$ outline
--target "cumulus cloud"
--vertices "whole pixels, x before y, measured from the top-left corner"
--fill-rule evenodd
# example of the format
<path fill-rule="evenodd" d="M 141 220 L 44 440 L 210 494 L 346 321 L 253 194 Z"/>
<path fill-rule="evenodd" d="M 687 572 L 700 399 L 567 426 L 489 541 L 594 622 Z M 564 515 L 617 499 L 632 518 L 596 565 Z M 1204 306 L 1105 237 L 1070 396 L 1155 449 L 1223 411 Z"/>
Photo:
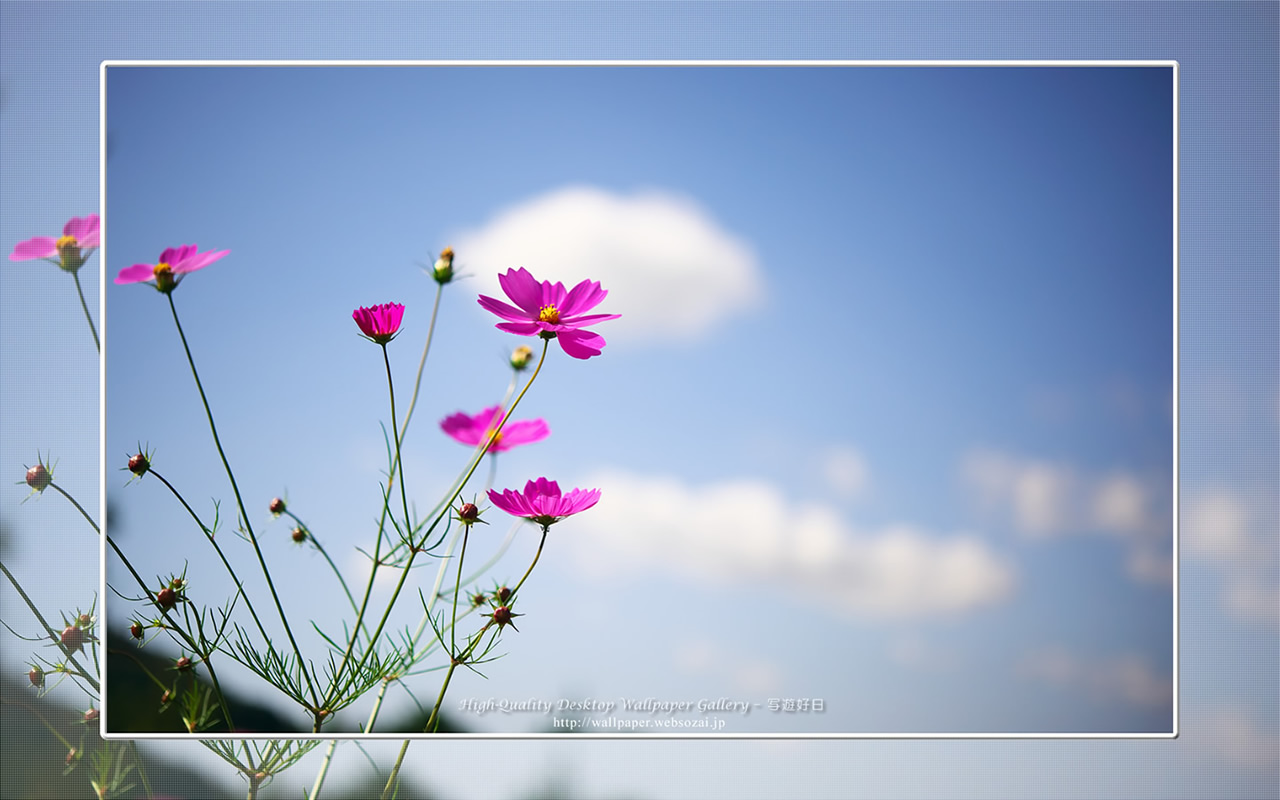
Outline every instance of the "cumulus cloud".
<path fill-rule="evenodd" d="M 1275 567 L 1280 551 L 1280 546 L 1275 537 L 1275 503 L 1268 491 L 1260 498 L 1221 488 L 1211 488 L 1198 491 L 1188 491 L 1181 507 L 1180 539 L 1185 557 L 1213 566 L 1221 572 L 1226 583 L 1224 601 L 1226 608 L 1239 618 L 1280 625 L 1280 590 Z"/>
<path fill-rule="evenodd" d="M 1173 703 L 1173 677 L 1157 674 L 1147 661 L 1139 656 L 1126 654 L 1112 657 L 1088 659 L 1073 654 L 1063 647 L 1055 646 L 1029 653 L 1018 662 L 1017 672 L 1022 676 L 1069 689 L 1077 690 L 1102 703 L 1118 702 L 1141 707 L 1159 707 Z"/>
<path fill-rule="evenodd" d="M 480 277 L 479 292 L 503 297 L 495 276 L 511 268 L 524 266 L 541 280 L 558 280 L 569 286 L 586 278 L 597 280 L 611 293 L 597 311 L 624 315 L 608 324 L 608 332 L 639 341 L 682 341 L 706 335 L 724 320 L 760 305 L 764 295 L 762 273 L 750 243 L 722 227 L 707 211 L 687 197 L 664 191 L 647 191 L 623 195 L 588 186 L 569 186 L 543 194 L 504 210 L 479 228 L 460 232 L 452 238 L 461 268 Z"/>
<path fill-rule="evenodd" d="M 718 585 L 766 584 L 797 593 L 807 603 L 814 595 L 829 599 L 839 611 L 866 618 L 898 618 L 961 613 L 1000 602 L 1013 592 L 1016 570 L 975 535 L 935 536 L 902 524 L 870 532 L 855 532 L 829 507 L 789 502 L 778 488 L 762 481 L 742 480 L 692 488 L 674 479 L 609 472 L 592 477 L 583 485 L 600 486 L 605 494 L 597 507 L 578 524 L 586 530 L 571 541 L 583 568 L 601 576 L 630 571 L 660 571 Z"/>
<path fill-rule="evenodd" d="M 1027 458 L 992 450 L 976 450 L 965 456 L 960 465 L 961 480 L 973 490 L 981 507 L 1019 534 L 1035 540 L 1084 533 L 1108 534 L 1126 540 L 1129 546 L 1128 569 L 1133 579 L 1143 582 L 1172 583 L 1172 519 L 1164 510 L 1168 489 L 1121 470 L 1093 476 L 1067 464 Z"/>

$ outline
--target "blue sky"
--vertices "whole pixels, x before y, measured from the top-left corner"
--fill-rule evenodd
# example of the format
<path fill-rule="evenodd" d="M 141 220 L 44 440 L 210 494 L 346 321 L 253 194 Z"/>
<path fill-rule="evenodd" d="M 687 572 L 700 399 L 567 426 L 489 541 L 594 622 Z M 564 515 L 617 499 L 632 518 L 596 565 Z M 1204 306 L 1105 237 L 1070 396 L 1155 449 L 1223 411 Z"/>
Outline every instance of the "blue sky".
<path fill-rule="evenodd" d="M 427 508 L 466 455 L 431 423 L 499 400 L 507 380 L 501 357 L 520 340 L 494 329 L 475 292 L 498 293 L 495 274 L 517 265 L 570 285 L 590 277 L 608 288 L 605 356 L 577 363 L 558 350 L 519 413 L 547 418 L 553 439 L 501 458 L 501 487 L 542 475 L 605 490 L 600 508 L 558 528 L 525 601 L 522 635 L 486 681 L 453 689 L 514 698 L 571 691 L 607 697 L 725 693 L 765 705 L 770 697 L 825 698 L 822 716 L 743 719 L 743 731 L 900 732 L 1170 732 L 1172 724 L 1172 68 L 454 68 L 108 68 L 107 82 L 107 273 L 156 257 L 162 247 L 191 242 L 233 252 L 174 293 L 240 483 L 258 506 L 282 492 L 336 554 L 369 547 L 386 402 L 379 353 L 355 335 L 351 307 L 397 299 L 408 306 L 404 333 L 392 348 L 404 403 L 419 354 L 434 285 L 414 265 L 451 243 L 467 279 L 449 287 L 406 467 L 417 503 Z M 107 286 L 107 454 L 150 443 L 160 472 L 231 504 L 164 301 L 146 287 Z M 108 499 L 119 502 L 121 542 L 138 541 L 144 573 L 166 573 L 208 555 L 164 494 L 108 480 Z M 275 554 L 297 613 L 332 620 L 343 612 L 319 560 L 283 544 Z M 176 107 L 204 110 L 182 136 L 154 122 Z M 513 559 L 494 576 L 517 578 L 523 562 Z M 595 644 L 565 666 L 554 655 Z"/>
<path fill-rule="evenodd" d="M 827 84 L 788 72 L 759 82 L 699 70 L 663 85 L 654 74 L 522 73 L 542 86 L 494 85 L 499 71 L 457 69 L 446 80 L 362 89 L 337 76 L 324 90 L 263 80 L 167 95 L 164 75 L 136 93 L 133 123 L 112 128 L 107 261 L 82 272 L 89 283 L 186 241 L 234 252 L 179 288 L 177 299 L 241 479 L 261 505 L 281 489 L 335 550 L 366 530 L 376 497 L 378 421 L 386 418 L 376 349 L 354 336 L 352 306 L 395 299 L 410 306 L 393 358 L 402 387 L 416 365 L 431 285 L 413 265 L 452 243 L 473 279 L 450 286 L 407 465 L 428 498 L 465 454 L 431 428 L 440 415 L 481 406 L 506 386 L 500 359 L 513 344 L 474 303 L 528 220 L 549 239 L 521 248 L 540 278 L 600 278 L 622 320 L 599 327 L 611 344 L 591 363 L 554 359 L 520 412 L 548 418 L 553 438 L 503 458 L 498 482 L 512 486 L 537 473 L 606 489 L 601 506 L 561 526 L 529 588 L 530 615 L 487 683 L 456 687 L 456 697 L 555 693 L 822 694 L 830 730 L 1072 729 L 1159 729 L 1169 717 L 1156 698 L 1171 674 L 1168 569 L 1170 423 L 1168 212 L 1148 199 L 1169 191 L 1166 163 L 1144 134 L 1167 100 L 1131 71 L 1031 78 L 1003 71 L 832 71 Z M 1274 511 L 1275 365 L 1263 343 L 1274 330 L 1275 240 L 1256 228 L 1274 205 L 1274 150 L 1250 133 L 1259 118 L 1275 121 L 1274 45 L 1263 7 L 1243 5 L 1200 15 L 1186 6 L 1135 49 L 1123 43 L 1150 22 L 1117 5 L 1081 12 L 1012 6 L 994 28 L 1000 47 L 934 47 L 951 27 L 902 11 L 924 27 L 912 45 L 869 40 L 849 56 L 1177 56 L 1183 64 L 1183 736 L 1154 745 L 876 745 L 723 743 L 705 750 L 745 768 L 741 796 L 788 775 L 811 797 L 843 793 L 849 777 L 831 764 L 857 764 L 868 792 L 1025 794 L 1057 772 L 1081 795 L 1194 793 L 1197 774 L 1242 797 L 1275 785 Z M 38 44 L 55 29 L 34 7 L 5 6 L 5 141 L 31 158 L 4 160 L 4 248 L 96 207 L 96 60 L 112 56 L 255 57 L 267 45 L 224 21 L 156 6 L 157 24 L 203 25 L 211 38 L 191 45 L 91 47 L 59 61 Z M 107 287 L 108 466 L 142 437 L 180 469 L 196 503 L 222 491 L 184 372 L 161 297 L 139 287 Z M 4 454 L 19 467 L 49 448 L 60 458 L 60 483 L 93 500 L 93 391 L 52 382 L 41 350 L 6 350 Z M 552 743 L 519 745 L 511 769 L 485 778 L 498 790 L 554 761 L 592 790 L 671 794 L 699 779 L 659 742 L 629 750 Z M 91 347 L 65 275 L 28 264 L 5 269 L 5 341 L 40 330 L 69 374 L 93 375 Z M 2 519 L 19 537 L 5 560 L 38 571 L 45 555 L 26 531 L 83 527 L 50 497 L 17 506 L 25 487 L 10 487 Z M 332 46 L 276 38 L 272 55 L 406 56 L 421 52 L 394 37 L 369 50 L 356 30 Z M 170 530 L 146 483 L 125 489 L 122 520 L 140 551 Z M 902 560 L 853 587 L 825 582 L 821 564 L 882 563 L 896 552 Z M 659 295 L 635 264 L 664 268 L 662 283 L 685 286 L 719 268 L 700 291 Z M 964 767 L 910 780 L 884 764 L 936 762 Z M 269 557 L 321 577 L 320 562 L 281 545 Z M 588 234 L 619 223 L 660 234 L 631 240 Z M 545 45 L 468 54 L 567 55 Z M 783 41 L 777 55 L 831 55 L 829 38 L 800 53 Z M 729 525 L 689 527 L 688 506 Z M 584 638 L 612 643 L 564 664 Z M 580 233 L 579 250 L 557 251 L 557 232 Z M 63 602 L 52 581 L 36 581 L 44 604 Z M 662 777 L 644 778 L 643 764 L 667 763 Z M 722 41 L 702 55 L 742 55 Z"/>

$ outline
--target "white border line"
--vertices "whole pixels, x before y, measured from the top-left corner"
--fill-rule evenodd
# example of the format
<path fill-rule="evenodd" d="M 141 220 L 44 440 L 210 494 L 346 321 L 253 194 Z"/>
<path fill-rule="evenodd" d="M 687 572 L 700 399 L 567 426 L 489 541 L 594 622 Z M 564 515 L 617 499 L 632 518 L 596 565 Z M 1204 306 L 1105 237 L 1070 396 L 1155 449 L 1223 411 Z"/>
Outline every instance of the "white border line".
<path fill-rule="evenodd" d="M 957 60 L 935 61 L 896 60 L 878 61 L 848 60 L 437 60 L 257 60 L 105 60 L 100 63 L 99 124 L 100 219 L 101 226 L 99 254 L 101 274 L 99 303 L 101 348 L 99 359 L 100 490 L 99 517 L 103 521 L 100 545 L 100 631 L 106 623 L 106 473 L 106 409 L 105 404 L 107 333 L 106 299 L 107 267 L 106 148 L 107 69 L 114 67 L 889 67 L 1165 67 L 1172 68 L 1173 114 L 1172 258 L 1173 280 L 1173 360 L 1172 417 L 1173 439 L 1172 531 L 1173 539 L 1173 728 L 1171 733 L 640 733 L 403 733 L 357 732 L 266 734 L 216 734 L 120 733 L 107 731 L 107 658 L 102 659 L 100 674 L 101 737 L 105 740 L 399 740 L 410 739 L 655 740 L 1022 740 L 1175 739 L 1180 736 L 1180 637 L 1179 398 L 1180 253 L 1179 248 L 1179 120 L 1180 64 L 1175 60 Z"/>

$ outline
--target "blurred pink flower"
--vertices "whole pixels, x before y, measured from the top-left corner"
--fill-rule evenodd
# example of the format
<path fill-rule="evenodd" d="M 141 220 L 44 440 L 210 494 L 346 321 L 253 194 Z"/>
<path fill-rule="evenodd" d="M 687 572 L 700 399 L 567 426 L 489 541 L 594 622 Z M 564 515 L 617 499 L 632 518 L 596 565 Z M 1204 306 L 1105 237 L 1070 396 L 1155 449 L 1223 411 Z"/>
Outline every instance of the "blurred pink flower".
<path fill-rule="evenodd" d="M 495 506 L 512 515 L 527 518 L 545 527 L 569 516 L 591 508 L 599 501 L 600 489 L 581 490 L 576 488 L 563 496 L 557 482 L 542 477 L 534 481 L 528 481 L 522 494 L 508 488 L 500 493 L 489 489 L 488 496 Z"/>
<path fill-rule="evenodd" d="M 458 442 L 474 447 L 484 442 L 502 420 L 503 408 L 495 405 L 472 416 L 460 411 L 441 421 L 440 426 L 443 431 Z M 551 434 L 546 421 L 539 418 L 531 420 L 508 421 L 488 448 L 491 453 L 505 452 L 513 447 L 542 440 Z"/>
<path fill-rule="evenodd" d="M 500 286 L 516 307 L 482 294 L 478 301 L 481 306 L 507 321 L 496 325 L 499 329 L 519 335 L 539 335 L 545 338 L 557 338 L 566 354 L 579 359 L 586 359 L 600 354 L 605 344 L 603 336 L 581 329 L 602 321 L 619 318 L 618 314 L 582 314 L 598 305 L 608 294 L 597 282 L 584 280 L 567 292 L 561 282 L 537 281 L 524 267 L 499 276 Z"/>
<path fill-rule="evenodd" d="M 362 307 L 355 310 L 352 315 L 364 336 L 377 343 L 384 344 L 390 341 L 397 333 L 401 324 L 404 308 L 403 304 L 387 303 L 370 307 Z"/>
<path fill-rule="evenodd" d="M 122 269 L 114 281 L 118 285 L 144 282 L 154 280 L 156 289 L 166 294 L 172 291 L 181 280 L 183 275 L 203 268 L 227 255 L 230 250 L 214 251 L 199 253 L 197 245 L 191 244 L 176 248 L 166 248 L 162 253 L 157 264 L 138 264 Z"/>
<path fill-rule="evenodd" d="M 100 240 L 100 218 L 96 213 L 83 217 L 74 217 L 65 224 L 62 237 L 38 236 L 19 243 L 8 257 L 12 261 L 42 259 L 50 261 L 65 270 L 74 272 L 80 268 L 92 251 L 98 247 Z"/>

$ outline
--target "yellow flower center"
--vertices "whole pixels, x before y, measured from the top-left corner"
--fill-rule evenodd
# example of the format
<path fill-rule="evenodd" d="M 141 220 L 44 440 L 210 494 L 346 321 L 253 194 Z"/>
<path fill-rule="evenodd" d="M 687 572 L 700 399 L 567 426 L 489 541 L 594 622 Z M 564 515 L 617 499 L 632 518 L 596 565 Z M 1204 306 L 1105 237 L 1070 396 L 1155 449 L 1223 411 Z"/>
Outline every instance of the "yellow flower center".
<path fill-rule="evenodd" d="M 155 266 L 153 271 L 154 277 L 158 280 L 162 274 L 172 274 L 172 270 L 169 264 L 161 262 Z"/>
<path fill-rule="evenodd" d="M 65 235 L 57 239 L 56 246 L 60 252 L 69 249 L 78 247 L 78 241 L 75 236 Z"/>
<path fill-rule="evenodd" d="M 558 309 L 553 305 L 547 305 L 540 308 L 539 321 L 551 324 L 559 324 L 560 316 Z"/>

